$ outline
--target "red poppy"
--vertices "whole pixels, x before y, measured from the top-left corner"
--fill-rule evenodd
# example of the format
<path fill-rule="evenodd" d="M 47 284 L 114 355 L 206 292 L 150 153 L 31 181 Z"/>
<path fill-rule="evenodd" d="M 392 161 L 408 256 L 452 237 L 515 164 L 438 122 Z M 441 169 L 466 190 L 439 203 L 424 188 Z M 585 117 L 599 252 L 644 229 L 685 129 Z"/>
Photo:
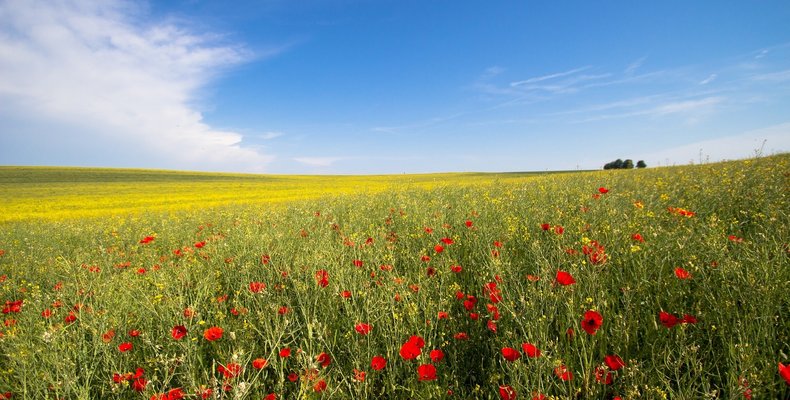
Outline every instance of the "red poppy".
<path fill-rule="evenodd" d="M 447 319 L 449 318 L 449 314 L 448 313 L 443 311 L 439 311 L 437 317 L 437 319 L 441 320 L 442 319 Z"/>
<path fill-rule="evenodd" d="M 205 339 L 209 341 L 213 341 L 217 340 L 221 338 L 223 334 L 223 328 L 214 326 L 209 328 L 205 330 L 203 335 Z"/>
<path fill-rule="evenodd" d="M 598 191 L 599 191 L 600 194 L 605 194 L 609 192 L 609 190 L 607 188 L 603 187 L 599 187 Z"/>
<path fill-rule="evenodd" d="M 287 378 L 291 382 L 296 382 L 298 379 L 298 375 L 294 372 L 290 372 Z"/>
<path fill-rule="evenodd" d="M 443 351 L 440 349 L 435 349 L 430 351 L 429 355 L 432 361 L 435 363 L 442 361 L 445 355 Z"/>
<path fill-rule="evenodd" d="M 674 272 L 677 278 L 683 280 L 683 279 L 687 279 L 691 277 L 690 273 L 686 270 L 680 267 L 676 267 L 678 268 L 675 268 Z"/>
<path fill-rule="evenodd" d="M 477 313 L 469 313 L 469 318 L 475 321 L 477 321 L 479 318 L 479 314 Z"/>
<path fill-rule="evenodd" d="M 447 245 L 451 245 L 454 244 L 454 240 L 450 238 L 446 237 L 445 237 L 441 239 L 441 243 L 442 242 Z"/>
<path fill-rule="evenodd" d="M 186 318 L 190 318 L 194 316 L 195 312 L 190 308 L 185 308 L 183 312 L 183 316 Z"/>
<path fill-rule="evenodd" d="M 465 222 L 465 226 L 468 227 L 468 228 L 473 226 L 473 222 L 470 220 L 466 220 Z"/>
<path fill-rule="evenodd" d="M 367 335 L 372 330 L 372 326 L 366 323 L 358 323 L 355 327 L 356 332 L 360 334 L 361 335 Z"/>
<path fill-rule="evenodd" d="M 521 357 L 521 355 L 518 351 L 514 349 L 509 347 L 501 348 L 501 352 L 504 358 L 508 361 L 513 362 L 517 360 Z"/>
<path fill-rule="evenodd" d="M 554 369 L 554 373 L 560 380 L 565 381 L 569 381 L 573 379 L 573 375 L 571 371 L 570 372 L 564 364 L 559 366 Z"/>
<path fill-rule="evenodd" d="M 540 357 L 541 353 L 539 349 L 537 347 L 530 343 L 523 343 L 522 345 L 522 349 L 526 355 L 530 358 L 535 358 Z"/>
<path fill-rule="evenodd" d="M 77 317 L 75 313 L 73 311 L 69 311 L 68 315 L 65 317 L 64 322 L 68 323 L 72 323 L 76 321 Z"/>
<path fill-rule="evenodd" d="M 555 234 L 560 235 L 562 235 L 564 232 L 564 227 L 560 226 L 561 225 L 556 225 L 555 227 L 554 225 L 554 230 Z"/>
<path fill-rule="evenodd" d="M 421 350 L 424 346 L 424 341 L 421 337 L 417 336 L 411 336 L 409 340 L 401 346 L 399 353 L 401 357 L 407 360 L 413 359 L 421 354 Z"/>
<path fill-rule="evenodd" d="M 115 336 L 115 331 L 111 329 L 112 330 L 109 330 L 102 335 L 102 340 L 104 343 L 108 343 L 112 341 Z"/>
<path fill-rule="evenodd" d="M 491 282 L 484 284 L 483 289 L 484 294 L 487 294 L 492 303 L 499 303 L 502 299 L 501 292 L 498 288 L 497 282 Z"/>
<path fill-rule="evenodd" d="M 203 248 L 206 244 L 205 240 L 200 242 L 196 242 L 194 245 L 195 248 Z"/>
<path fill-rule="evenodd" d="M 153 236 L 147 236 L 145 237 L 138 242 L 141 244 L 147 244 L 155 240 L 155 237 Z"/>
<path fill-rule="evenodd" d="M 291 354 L 291 349 L 289 348 L 284 348 L 279 351 L 279 356 L 282 358 L 286 358 L 290 356 Z"/>
<path fill-rule="evenodd" d="M 264 397 L 264 400 L 277 400 L 277 396 L 276 393 L 270 393 Z"/>
<path fill-rule="evenodd" d="M 328 272 L 322 269 L 317 271 L 315 276 L 317 284 L 321 287 L 325 287 L 328 286 L 329 278 Z"/>
<path fill-rule="evenodd" d="M 421 261 L 425 262 L 429 262 L 431 260 L 430 256 L 426 255 L 422 255 L 420 258 Z"/>
<path fill-rule="evenodd" d="M 741 243 L 745 240 L 742 238 L 738 237 L 735 235 L 729 235 L 727 239 L 735 243 Z"/>
<path fill-rule="evenodd" d="M 358 259 L 353 261 L 353 265 L 358 268 L 362 267 L 364 263 L 363 262 L 362 260 L 358 260 Z"/>
<path fill-rule="evenodd" d="M 680 321 L 681 323 L 686 324 L 696 324 L 698 321 L 696 317 L 692 315 L 688 314 L 684 314 L 684 315 Z"/>
<path fill-rule="evenodd" d="M 174 339 L 179 340 L 183 338 L 187 333 L 187 329 L 182 325 L 177 325 L 179 326 L 174 326 L 171 331 L 171 335 Z"/>
<path fill-rule="evenodd" d="M 620 369 L 625 366 L 625 364 L 623 360 L 617 355 L 606 355 L 604 361 L 606 365 L 607 365 L 610 370 L 615 371 L 619 370 Z"/>
<path fill-rule="evenodd" d="M 261 358 L 255 358 L 257 359 L 253 360 L 252 364 L 254 368 L 259 370 L 265 368 L 269 362 L 265 359 Z"/>
<path fill-rule="evenodd" d="M 503 243 L 499 241 L 494 241 L 493 244 L 495 247 L 500 248 L 503 246 Z"/>
<path fill-rule="evenodd" d="M 469 337 L 467 333 L 463 332 L 459 332 L 454 335 L 454 339 L 459 340 L 468 340 Z"/>
<path fill-rule="evenodd" d="M 21 308 L 23 304 L 24 300 L 16 300 L 14 301 L 6 301 L 5 306 L 2 311 L 3 314 L 16 313 L 17 313 L 21 312 Z"/>
<path fill-rule="evenodd" d="M 491 316 L 493 320 L 499 320 L 500 316 L 500 314 L 496 305 L 492 304 L 487 304 L 486 307 Z"/>
<path fill-rule="evenodd" d="M 612 384 L 613 380 L 613 376 L 611 372 L 604 368 L 598 365 L 595 370 L 595 378 L 597 382 L 601 384 L 608 385 Z"/>
<path fill-rule="evenodd" d="M 678 324 L 679 322 L 678 318 L 675 315 L 662 311 L 660 312 L 659 313 L 659 319 L 662 325 L 663 325 L 667 328 L 671 328 Z"/>
<path fill-rule="evenodd" d="M 644 239 L 641 234 L 637 233 L 635 233 L 631 235 L 631 239 L 638 242 L 644 242 Z"/>
<path fill-rule="evenodd" d="M 594 335 L 598 329 L 602 326 L 603 319 L 600 313 L 596 311 L 590 310 L 585 313 L 581 322 L 582 327 L 589 335 Z"/>
<path fill-rule="evenodd" d="M 380 356 L 374 356 L 371 361 L 371 367 L 372 369 L 377 371 L 385 368 L 387 363 L 387 361 L 384 357 Z"/>
<path fill-rule="evenodd" d="M 288 307 L 286 306 L 281 306 L 280 308 L 279 306 L 278 313 L 280 315 L 284 315 L 288 313 L 289 311 Z"/>
<path fill-rule="evenodd" d="M 347 290 L 345 290 L 341 292 L 341 297 L 345 298 L 347 299 L 352 297 L 352 295 L 351 291 Z"/>
<path fill-rule="evenodd" d="M 118 350 L 123 353 L 133 349 L 133 344 L 129 342 L 124 342 L 120 344 L 119 343 Z"/>
<path fill-rule="evenodd" d="M 327 353 L 323 352 L 316 357 L 316 362 L 318 362 L 321 366 L 325 368 L 329 366 L 331 363 L 331 358 Z"/>
<path fill-rule="evenodd" d="M 542 223 L 540 226 L 543 231 L 548 231 L 550 228 L 550 224 L 546 223 Z"/>
<path fill-rule="evenodd" d="M 778 371 L 780 376 L 784 379 L 788 386 L 789 384 L 790 386 L 790 366 L 786 366 L 779 362 L 778 365 Z"/>
<path fill-rule="evenodd" d="M 352 378 L 353 381 L 358 382 L 364 382 L 364 381 L 366 377 L 366 372 L 358 370 L 355 367 L 353 370 L 354 375 Z"/>
<path fill-rule="evenodd" d="M 231 379 L 239 375 L 242 369 L 240 364 L 235 363 L 229 363 L 225 365 L 220 364 L 217 368 L 217 371 L 221 373 L 226 379 Z"/>
<path fill-rule="evenodd" d="M 133 390 L 139 392 L 141 392 L 145 390 L 147 383 L 148 383 L 146 379 L 141 376 L 140 377 L 134 378 L 131 385 Z"/>
<path fill-rule="evenodd" d="M 506 400 L 514 400 L 518 397 L 516 392 L 511 386 L 507 385 L 501 385 L 503 386 L 499 386 L 499 392 L 501 399 Z"/>
<path fill-rule="evenodd" d="M 471 311 L 475 306 L 477 302 L 477 298 L 471 295 L 468 295 L 466 300 L 463 303 L 464 308 L 468 311 Z"/>
<path fill-rule="evenodd" d="M 419 378 L 419 381 L 431 381 L 436 380 L 436 369 L 434 365 L 428 364 L 424 364 L 419 366 L 417 370 Z"/>
<path fill-rule="evenodd" d="M 265 265 L 269 264 L 271 259 L 269 255 L 267 254 L 262 254 L 260 260 L 261 258 L 261 263 Z"/>
<path fill-rule="evenodd" d="M 546 400 L 547 398 L 544 394 L 540 393 L 537 393 L 537 394 L 533 396 L 531 400 Z"/>
<path fill-rule="evenodd" d="M 321 379 L 315 384 L 314 384 L 313 388 L 315 392 L 320 393 L 326 390 L 327 386 L 327 384 L 325 380 Z"/>
<path fill-rule="evenodd" d="M 141 333 L 139 330 L 133 329 L 128 332 L 128 335 L 131 337 L 139 337 Z"/>
<path fill-rule="evenodd" d="M 437 254 L 440 253 L 442 253 L 444 251 L 444 247 L 441 245 L 437 244 L 436 246 L 435 244 L 434 250 Z"/>
<path fill-rule="evenodd" d="M 263 290 L 266 289 L 266 284 L 262 282 L 250 282 L 249 284 L 249 288 L 250 292 L 254 293 L 258 293 Z"/>
<path fill-rule="evenodd" d="M 575 279 L 574 279 L 570 273 L 564 271 L 558 270 L 555 278 L 556 282 L 564 286 L 570 285 L 576 283 Z"/>

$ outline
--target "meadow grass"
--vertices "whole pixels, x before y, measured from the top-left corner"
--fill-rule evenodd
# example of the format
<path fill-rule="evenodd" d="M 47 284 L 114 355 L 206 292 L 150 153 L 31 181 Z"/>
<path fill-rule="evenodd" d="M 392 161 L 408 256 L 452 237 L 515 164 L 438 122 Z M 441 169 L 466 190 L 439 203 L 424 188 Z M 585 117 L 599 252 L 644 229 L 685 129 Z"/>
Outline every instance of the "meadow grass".
<path fill-rule="evenodd" d="M 272 177 L 189 174 L 127 172 L 113 184 L 112 172 L 92 170 L 75 185 L 65 184 L 81 172 L 52 170 L 37 177 L 3 168 L 0 238 L 0 305 L 5 305 L 0 340 L 0 392 L 24 398 L 179 398 L 266 398 L 396 398 L 400 399 L 467 398 L 642 399 L 782 399 L 790 397 L 790 388 L 776 366 L 790 362 L 790 203 L 790 155 L 685 167 L 540 175 L 470 175 L 353 177 Z M 370 364 L 377 355 L 387 360 L 383 370 Z M 525 343 L 536 346 L 541 356 L 530 358 Z M 600 324 L 589 317 L 591 310 L 602 317 Z M 344 188 L 342 194 L 327 196 L 327 191 Z"/>

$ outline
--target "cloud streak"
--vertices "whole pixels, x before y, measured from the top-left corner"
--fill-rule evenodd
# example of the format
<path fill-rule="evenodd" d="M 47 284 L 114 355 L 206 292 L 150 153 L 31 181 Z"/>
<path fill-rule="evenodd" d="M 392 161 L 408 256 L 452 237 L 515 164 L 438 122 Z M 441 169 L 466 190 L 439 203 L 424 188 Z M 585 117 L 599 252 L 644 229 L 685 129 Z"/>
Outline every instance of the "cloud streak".
<path fill-rule="evenodd" d="M 224 70 L 254 58 L 243 47 L 222 43 L 222 36 L 209 33 L 196 34 L 172 21 L 143 22 L 148 16 L 142 6 L 122 0 L 95 1 L 83 0 L 7 0 L 0 3 L 0 102 L 6 105 L 4 113 L 12 113 L 19 126 L 2 125 L 2 130 L 12 130 L 32 124 L 69 127 L 62 130 L 72 137 L 58 139 L 67 147 L 51 157 L 55 162 L 75 164 L 102 164 L 101 155 L 86 155 L 82 163 L 65 158 L 63 154 L 83 154 L 80 147 L 87 143 L 97 141 L 124 148 L 116 153 L 125 160 L 114 160 L 116 164 L 185 169 L 235 171 L 262 171 L 274 157 L 241 145 L 242 135 L 236 132 L 211 128 L 195 105 L 198 91 Z M 35 152 L 41 140 L 54 139 L 53 133 L 36 131 L 32 136 L 15 144 L 18 151 Z"/>

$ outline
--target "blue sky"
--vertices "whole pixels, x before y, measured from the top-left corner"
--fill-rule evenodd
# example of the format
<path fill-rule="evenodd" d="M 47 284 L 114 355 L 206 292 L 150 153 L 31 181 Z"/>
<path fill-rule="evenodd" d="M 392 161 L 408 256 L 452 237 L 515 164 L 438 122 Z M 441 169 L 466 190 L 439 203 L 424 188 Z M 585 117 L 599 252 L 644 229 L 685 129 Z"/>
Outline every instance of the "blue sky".
<path fill-rule="evenodd" d="M 617 1 L 497 2 L 306 0 L 129 2 L 121 0 L 0 0 L 0 165 L 69 165 L 279 173 L 342 174 L 593 169 L 617 158 L 643 159 L 651 166 L 750 157 L 761 147 L 764 154 L 790 151 L 790 5 L 785 1 Z"/>

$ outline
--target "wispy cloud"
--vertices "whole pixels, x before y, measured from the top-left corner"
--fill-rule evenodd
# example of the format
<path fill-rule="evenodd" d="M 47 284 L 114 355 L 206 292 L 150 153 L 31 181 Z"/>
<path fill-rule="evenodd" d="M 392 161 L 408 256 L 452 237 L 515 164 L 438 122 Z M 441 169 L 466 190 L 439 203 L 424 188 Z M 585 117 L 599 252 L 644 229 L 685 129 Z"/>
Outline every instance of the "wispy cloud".
<path fill-rule="evenodd" d="M 584 123 L 596 121 L 627 118 L 634 117 L 660 117 L 670 115 L 685 115 L 687 118 L 687 122 L 695 122 L 702 118 L 710 115 L 716 111 L 718 105 L 724 102 L 726 98 L 722 96 L 711 96 L 699 99 L 680 100 L 672 101 L 666 101 L 659 103 L 655 102 L 656 97 L 647 97 L 639 98 L 631 102 L 627 101 L 612 103 L 608 105 L 599 106 L 597 111 L 602 111 L 606 109 L 622 109 L 622 111 L 608 114 L 600 114 L 596 112 L 594 116 L 573 121 L 571 123 Z M 591 112 L 596 110 L 590 109 L 582 112 Z"/>
<path fill-rule="evenodd" d="M 269 140 L 283 136 L 283 132 L 269 131 L 271 132 L 267 132 L 260 134 L 256 135 L 256 138 L 257 137 L 264 140 Z"/>
<path fill-rule="evenodd" d="M 647 59 L 647 57 L 645 56 L 638 59 L 631 63 L 625 68 L 624 73 L 627 75 L 632 75 L 638 69 L 642 66 Z"/>
<path fill-rule="evenodd" d="M 0 100 L 17 120 L 51 121 L 53 125 L 66 123 L 73 127 L 73 147 L 61 151 L 79 153 L 81 143 L 98 139 L 124 147 L 125 164 L 134 164 L 135 160 L 150 160 L 150 167 L 214 170 L 256 171 L 265 167 L 274 157 L 241 145 L 242 135 L 236 132 L 216 129 L 204 122 L 201 111 L 195 107 L 198 91 L 213 78 L 229 68 L 257 57 L 241 46 L 225 42 L 221 35 L 208 32 L 194 32 L 172 21 L 147 22 L 146 9 L 134 2 L 122 0 L 93 1 L 89 0 L 7 0 L 0 3 Z M 38 141 L 46 140 L 47 132 L 31 138 L 23 146 L 34 152 Z"/>
<path fill-rule="evenodd" d="M 587 70 L 591 68 L 591 66 L 585 66 L 570 70 L 531 78 L 524 80 L 512 82 L 510 84 L 511 87 L 526 85 L 549 80 L 552 80 L 563 77 L 576 74 L 583 71 Z"/>
<path fill-rule="evenodd" d="M 776 82 L 781 82 L 790 81 L 790 69 L 774 72 L 759 74 L 752 76 L 751 79 L 755 81 Z"/>
<path fill-rule="evenodd" d="M 712 74 L 711 74 L 705 79 L 699 82 L 699 85 L 704 85 L 708 84 L 712 82 L 716 79 L 718 75 L 714 73 Z"/>
<path fill-rule="evenodd" d="M 304 164 L 315 167 L 329 167 L 337 162 L 346 159 L 343 157 L 297 157 L 292 159 L 298 162 Z"/>

